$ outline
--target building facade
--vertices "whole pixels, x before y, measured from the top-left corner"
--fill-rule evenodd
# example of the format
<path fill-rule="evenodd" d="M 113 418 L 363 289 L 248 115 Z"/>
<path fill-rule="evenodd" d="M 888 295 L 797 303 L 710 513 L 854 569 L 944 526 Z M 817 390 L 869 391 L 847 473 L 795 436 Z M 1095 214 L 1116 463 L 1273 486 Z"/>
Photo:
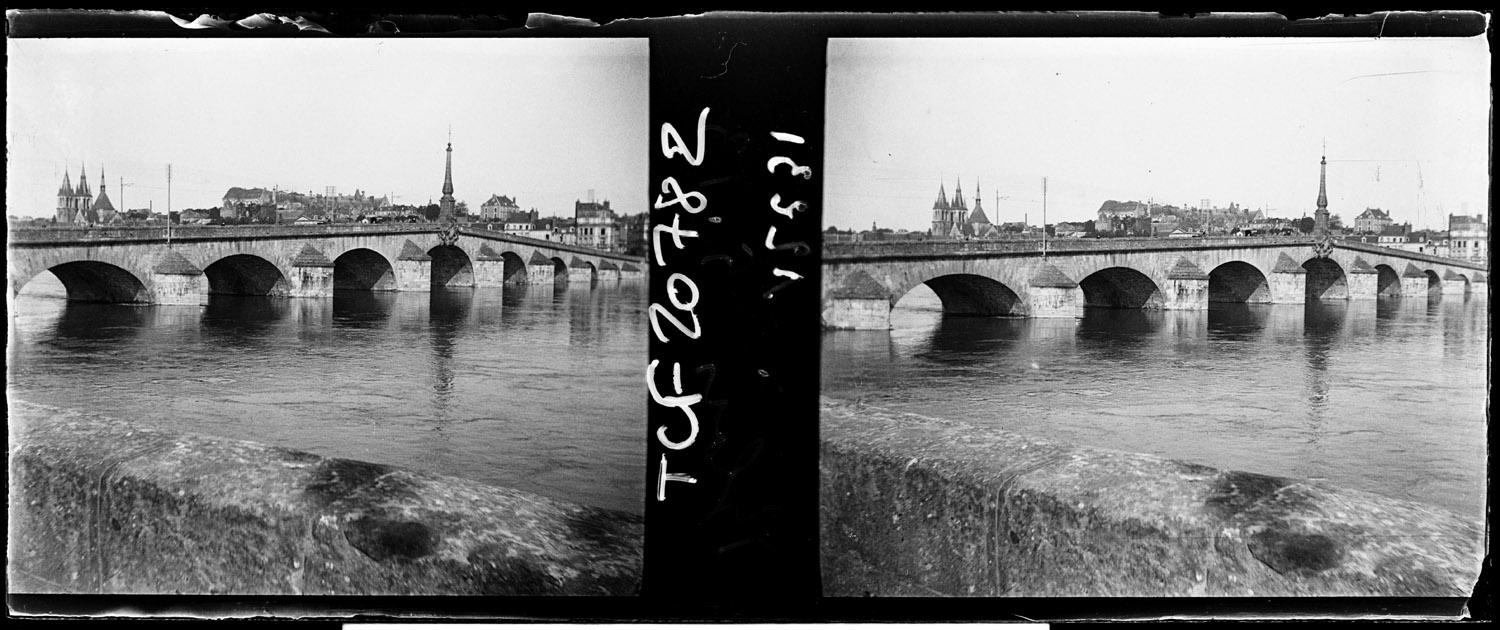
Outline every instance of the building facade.
<path fill-rule="evenodd" d="M 1488 247 L 1487 227 L 1483 216 L 1449 215 L 1448 244 L 1451 258 L 1481 262 L 1488 262 Z"/>
<path fill-rule="evenodd" d="M 515 199 L 506 196 L 495 194 L 489 199 L 480 205 L 480 219 L 486 221 L 495 221 L 509 223 L 522 221 L 510 221 L 513 214 L 521 211 Z"/>
<path fill-rule="evenodd" d="M 1387 212 L 1378 208 L 1368 208 L 1354 219 L 1354 232 L 1361 234 L 1380 234 L 1388 226 L 1392 224 L 1392 220 Z"/>
<path fill-rule="evenodd" d="M 608 199 L 601 202 L 588 201 L 590 202 L 575 201 L 575 219 L 576 241 L 578 245 L 589 247 L 605 251 L 614 251 L 618 243 L 615 212 L 611 208 Z"/>

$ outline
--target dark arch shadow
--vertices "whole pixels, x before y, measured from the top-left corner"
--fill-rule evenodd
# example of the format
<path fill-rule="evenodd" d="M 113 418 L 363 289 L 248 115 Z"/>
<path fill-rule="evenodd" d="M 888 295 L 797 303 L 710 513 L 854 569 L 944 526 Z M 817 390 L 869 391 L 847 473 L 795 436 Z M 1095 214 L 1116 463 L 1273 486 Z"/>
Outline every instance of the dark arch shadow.
<path fill-rule="evenodd" d="M 1387 265 L 1382 264 L 1375 267 L 1378 273 L 1377 284 L 1377 297 L 1400 297 L 1402 292 L 1400 276 L 1393 268 Z"/>
<path fill-rule="evenodd" d="M 1424 272 L 1428 279 L 1427 288 L 1427 294 L 1429 298 L 1441 298 L 1442 294 L 1442 283 L 1441 278 L 1434 270 L 1426 270 Z"/>
<path fill-rule="evenodd" d="M 1349 299 L 1347 277 L 1342 267 L 1334 260 L 1319 258 L 1312 258 L 1302 264 L 1302 268 L 1306 270 L 1305 297 L 1308 301 L 1323 299 Z"/>
<path fill-rule="evenodd" d="M 474 279 L 472 264 L 467 254 L 462 249 L 452 245 L 440 245 L 431 249 L 426 253 L 432 258 L 431 265 L 431 285 L 447 287 L 473 287 Z"/>
<path fill-rule="evenodd" d="M 936 294 L 942 303 L 944 315 L 961 316 L 996 316 L 1013 315 L 1019 303 L 1018 295 L 1002 283 L 987 277 L 969 274 L 953 274 L 930 279 L 924 283 Z"/>
<path fill-rule="evenodd" d="M 503 282 L 507 284 L 524 284 L 527 279 L 527 274 L 525 262 L 519 255 L 513 252 L 506 251 L 501 253 L 503 264 Z"/>
<path fill-rule="evenodd" d="M 1268 280 L 1264 274 L 1253 265 L 1242 261 L 1232 261 L 1220 265 L 1211 270 L 1209 276 L 1209 303 L 1269 303 L 1271 298 Z"/>
<path fill-rule="evenodd" d="M 570 281 L 569 272 L 569 268 L 566 262 L 559 258 L 551 258 L 553 266 L 553 281 L 555 285 L 567 285 Z"/>
<path fill-rule="evenodd" d="M 241 295 L 284 296 L 289 295 L 289 282 L 275 265 L 257 255 L 237 254 L 220 259 L 209 265 L 204 270 L 210 295 Z"/>
<path fill-rule="evenodd" d="M 373 291 L 394 291 L 396 286 L 393 267 L 386 258 L 373 250 L 360 248 L 348 251 L 338 257 L 334 262 L 334 290 Z"/>
<path fill-rule="evenodd" d="M 106 263 L 94 261 L 76 261 L 54 266 L 48 270 L 65 286 L 68 302 L 123 303 L 147 302 L 145 287 L 141 280 L 125 269 Z"/>
<path fill-rule="evenodd" d="M 1138 309 L 1161 309 L 1164 301 L 1161 291 L 1154 282 L 1142 272 L 1126 267 L 1112 267 L 1097 271 L 1083 279 L 1079 284 L 1084 293 L 1084 307 L 1092 307 Z"/>

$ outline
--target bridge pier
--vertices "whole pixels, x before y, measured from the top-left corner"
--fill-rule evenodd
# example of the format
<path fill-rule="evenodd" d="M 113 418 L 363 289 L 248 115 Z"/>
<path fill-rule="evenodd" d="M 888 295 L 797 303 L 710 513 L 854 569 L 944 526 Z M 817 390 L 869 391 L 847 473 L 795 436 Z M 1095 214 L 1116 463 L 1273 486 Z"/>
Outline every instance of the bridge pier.
<path fill-rule="evenodd" d="M 204 273 L 176 251 L 167 249 L 158 259 L 152 270 L 152 281 L 153 289 L 150 301 L 155 304 L 172 305 L 202 305 L 207 303 L 207 282 Z"/>
<path fill-rule="evenodd" d="M 640 267 L 628 262 L 622 265 L 620 271 L 620 276 L 621 280 L 639 280 L 645 278 L 645 273 Z"/>
<path fill-rule="evenodd" d="M 525 283 L 536 285 L 552 285 L 556 279 L 553 261 L 539 252 L 534 251 L 526 264 L 526 274 Z"/>
<path fill-rule="evenodd" d="M 1029 281 L 1029 316 L 1036 318 L 1082 318 L 1084 298 L 1078 284 L 1051 264 L 1043 263 Z"/>
<path fill-rule="evenodd" d="M 857 272 L 846 278 L 841 286 L 830 292 L 828 301 L 823 313 L 823 323 L 826 328 L 845 330 L 887 330 L 891 329 L 890 316 L 893 307 L 888 290 L 868 274 L 863 272 Z"/>
<path fill-rule="evenodd" d="M 320 251 L 311 245 L 306 245 L 292 262 L 293 276 L 290 280 L 292 285 L 289 295 L 293 297 L 329 298 L 333 296 L 334 286 L 334 272 L 335 264 Z"/>
<path fill-rule="evenodd" d="M 621 278 L 619 267 L 610 261 L 604 261 L 599 264 L 597 271 L 597 278 L 600 283 L 617 283 Z"/>
<path fill-rule="evenodd" d="M 485 244 L 481 246 L 472 263 L 472 269 L 475 286 L 480 288 L 499 287 L 506 283 L 504 257 L 499 253 L 494 251 L 489 245 Z"/>
<path fill-rule="evenodd" d="M 1306 300 L 1306 270 L 1282 252 L 1273 268 L 1270 279 L 1271 303 L 1294 304 L 1304 304 Z"/>
<path fill-rule="evenodd" d="M 1401 290 L 1402 297 L 1427 297 L 1429 292 L 1429 280 L 1427 275 L 1410 263 L 1408 263 L 1400 278 Z"/>
<path fill-rule="evenodd" d="M 1464 279 L 1450 269 L 1443 275 L 1441 286 L 1441 293 L 1444 295 L 1456 295 L 1461 296 L 1467 293 L 1468 286 Z"/>
<path fill-rule="evenodd" d="M 1356 257 L 1346 274 L 1348 300 L 1372 300 L 1378 298 L 1378 284 L 1379 272 L 1360 257 Z"/>
<path fill-rule="evenodd" d="M 397 291 L 431 291 L 432 258 L 418 247 L 412 241 L 407 240 L 397 258 L 395 271 Z"/>
<path fill-rule="evenodd" d="M 475 283 L 476 287 L 484 288 L 489 287 L 502 287 L 505 283 L 505 264 L 503 259 L 476 258 L 472 263 Z"/>
<path fill-rule="evenodd" d="M 1180 259 L 1167 275 L 1167 282 L 1164 291 L 1163 310 L 1207 310 L 1209 301 L 1209 275 L 1184 257 Z"/>
<path fill-rule="evenodd" d="M 586 285 L 591 284 L 594 279 L 594 269 L 590 267 L 587 263 L 575 256 L 574 256 L 568 267 L 568 273 L 567 282 L 570 284 L 582 284 Z"/>

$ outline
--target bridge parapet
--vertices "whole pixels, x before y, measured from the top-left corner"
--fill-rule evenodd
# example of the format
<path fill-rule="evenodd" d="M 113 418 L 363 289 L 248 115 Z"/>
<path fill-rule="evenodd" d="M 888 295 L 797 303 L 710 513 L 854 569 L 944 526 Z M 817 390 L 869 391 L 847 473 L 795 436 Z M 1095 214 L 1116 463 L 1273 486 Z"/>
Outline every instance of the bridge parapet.
<path fill-rule="evenodd" d="M 825 243 L 823 247 L 823 259 L 858 258 L 909 255 L 953 255 L 999 253 L 1041 253 L 1042 240 L 995 241 L 987 240 L 957 241 L 891 241 L 848 243 Z M 1048 253 L 1056 253 L 1203 249 L 1237 247 L 1279 247 L 1314 244 L 1315 240 L 1308 237 L 1203 237 L 1188 239 L 1129 238 L 1099 239 L 1048 239 L 1047 244 Z"/>
<path fill-rule="evenodd" d="M 344 235 L 423 234 L 437 232 L 436 224 L 338 224 L 332 225 L 293 226 L 276 225 L 244 226 L 190 226 L 166 228 L 146 227 L 74 228 L 30 228 L 12 229 L 8 234 L 8 244 L 75 244 L 104 241 L 111 242 L 165 242 L 169 239 L 180 242 L 204 240 L 271 238 L 321 238 Z"/>

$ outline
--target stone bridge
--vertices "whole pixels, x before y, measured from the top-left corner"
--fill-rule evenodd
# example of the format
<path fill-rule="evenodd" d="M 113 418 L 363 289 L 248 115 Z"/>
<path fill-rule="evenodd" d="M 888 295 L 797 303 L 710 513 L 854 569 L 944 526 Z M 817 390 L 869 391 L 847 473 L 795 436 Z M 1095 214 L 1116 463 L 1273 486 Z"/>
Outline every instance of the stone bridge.
<path fill-rule="evenodd" d="M 171 304 L 199 304 L 210 294 L 266 295 L 300 297 L 331 297 L 335 289 L 378 291 L 425 291 L 435 287 L 492 287 L 507 284 L 565 284 L 591 287 L 645 277 L 643 259 L 480 229 L 459 227 L 457 241 L 445 245 L 435 224 L 398 224 L 388 225 L 270 226 L 172 228 L 52 229 L 17 229 L 8 234 L 8 287 L 12 297 L 40 272 L 51 271 L 66 287 L 69 300 Z"/>
<path fill-rule="evenodd" d="M 989 316 L 1078 317 L 1084 307 L 1159 309 L 1207 309 L 1210 302 L 1297 303 L 1320 299 L 1373 299 L 1384 296 L 1412 298 L 1485 292 L 1487 265 L 1365 244 L 1333 241 L 1332 249 L 1319 254 L 1317 241 L 1311 238 L 1242 238 L 1061 240 L 1048 243 L 1045 257 L 1039 241 L 931 241 L 824 244 L 822 318 L 825 327 L 844 329 L 888 329 L 890 310 L 909 290 L 926 283 L 941 300 L 945 314 Z"/>

